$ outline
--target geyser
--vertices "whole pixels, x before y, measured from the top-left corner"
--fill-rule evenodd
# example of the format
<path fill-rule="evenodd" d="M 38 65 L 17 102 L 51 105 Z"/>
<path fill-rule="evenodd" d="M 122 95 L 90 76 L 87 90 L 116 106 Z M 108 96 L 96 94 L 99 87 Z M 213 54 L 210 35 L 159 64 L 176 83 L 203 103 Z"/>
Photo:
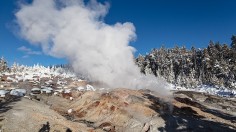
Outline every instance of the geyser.
<path fill-rule="evenodd" d="M 105 4 L 100 3 L 95 0 L 92 0 L 86 3 L 82 0 L 33 0 L 32 3 L 22 4 L 20 5 L 20 9 L 15 13 L 17 24 L 19 25 L 20 35 L 34 45 L 40 45 L 44 53 L 48 54 L 55 57 L 60 57 L 68 59 L 76 72 L 88 76 L 91 80 L 105 83 L 110 87 L 114 88 L 118 87 L 135 88 L 149 88 L 165 95 L 169 93 L 166 89 L 165 81 L 162 81 L 151 75 L 146 76 L 141 74 L 139 68 L 135 65 L 133 55 L 135 48 L 129 46 L 129 42 L 135 39 L 136 35 L 135 32 L 135 28 L 133 24 L 128 22 L 124 23 L 117 23 L 113 25 L 109 25 L 104 22 L 104 17 L 108 12 L 109 4 L 105 3 Z"/>

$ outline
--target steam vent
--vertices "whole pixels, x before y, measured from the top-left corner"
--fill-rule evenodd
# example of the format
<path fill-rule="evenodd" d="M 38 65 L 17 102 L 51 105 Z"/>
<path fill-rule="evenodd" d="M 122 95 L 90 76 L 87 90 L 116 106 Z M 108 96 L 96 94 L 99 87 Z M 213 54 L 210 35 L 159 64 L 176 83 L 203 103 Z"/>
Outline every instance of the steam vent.
<path fill-rule="evenodd" d="M 0 132 L 236 132 L 236 16 L 236 0 L 167 0 L 57 0 L 0 0 L 0 50 Z"/>

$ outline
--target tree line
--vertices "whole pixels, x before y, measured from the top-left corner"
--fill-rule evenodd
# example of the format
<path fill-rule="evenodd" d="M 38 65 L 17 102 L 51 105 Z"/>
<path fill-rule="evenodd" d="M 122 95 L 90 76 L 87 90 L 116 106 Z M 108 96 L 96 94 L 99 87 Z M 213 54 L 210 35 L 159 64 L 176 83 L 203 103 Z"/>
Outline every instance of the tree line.
<path fill-rule="evenodd" d="M 145 74 L 152 74 L 158 77 L 164 78 L 169 82 L 177 86 L 182 86 L 186 87 L 193 88 L 200 85 L 211 85 L 221 87 L 236 88 L 236 37 L 234 34 L 231 39 L 232 41 L 230 47 L 226 44 L 221 44 L 217 42 L 210 41 L 207 47 L 202 49 L 197 49 L 193 46 L 191 49 L 187 49 L 184 47 L 179 47 L 177 46 L 173 48 L 169 49 L 162 47 L 159 49 L 152 49 L 151 52 L 145 55 L 139 55 L 136 59 L 136 64 L 140 67 L 140 71 Z"/>

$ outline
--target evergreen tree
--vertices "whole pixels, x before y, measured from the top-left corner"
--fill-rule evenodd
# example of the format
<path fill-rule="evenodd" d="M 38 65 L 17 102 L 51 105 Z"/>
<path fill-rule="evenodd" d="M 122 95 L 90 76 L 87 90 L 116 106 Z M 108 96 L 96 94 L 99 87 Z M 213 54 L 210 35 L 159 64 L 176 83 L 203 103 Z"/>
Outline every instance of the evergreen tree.
<path fill-rule="evenodd" d="M 234 50 L 236 50 L 236 36 L 234 35 L 232 35 L 231 40 L 232 41 L 231 44 L 231 48 Z"/>
<path fill-rule="evenodd" d="M 7 63 L 4 58 L 3 56 L 0 60 L 0 72 L 2 72 L 7 71 L 8 67 L 7 68 Z"/>
<path fill-rule="evenodd" d="M 236 44 L 236 36 L 232 36 L 232 43 L 230 49 L 227 44 L 223 44 L 223 45 L 218 42 L 214 43 L 213 41 L 210 41 L 207 48 L 201 49 L 197 49 L 193 46 L 190 51 L 184 47 L 179 48 L 178 45 L 171 49 L 167 49 L 163 46 L 159 49 L 153 49 L 150 53 L 145 56 L 139 56 L 136 60 L 137 65 L 141 68 L 141 72 L 148 74 L 152 74 L 158 77 L 164 78 L 169 82 L 178 86 L 182 86 L 187 87 L 194 88 L 199 85 L 203 84 L 208 85 L 213 85 L 223 87 L 236 88 L 235 82 L 236 78 L 236 49 L 233 49 Z"/>

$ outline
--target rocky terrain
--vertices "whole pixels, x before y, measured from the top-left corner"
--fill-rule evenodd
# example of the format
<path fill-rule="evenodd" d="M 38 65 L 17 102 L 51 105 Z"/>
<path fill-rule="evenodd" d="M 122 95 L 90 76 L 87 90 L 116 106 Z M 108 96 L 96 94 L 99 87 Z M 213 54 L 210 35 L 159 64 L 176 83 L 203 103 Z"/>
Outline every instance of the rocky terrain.
<path fill-rule="evenodd" d="M 124 88 L 111 89 L 98 87 L 97 83 L 87 81 L 79 79 L 76 75 L 59 68 L 49 68 L 38 66 L 19 68 L 14 72 L 4 72 L 0 75 L 1 79 L 0 100 L 0 130 L 4 132 L 25 132 L 34 131 L 45 132 L 49 131 L 54 132 L 88 132 L 101 132 L 105 131 L 114 132 L 135 132 L 178 131 L 236 131 L 236 98 L 227 96 L 223 97 L 210 94 L 205 91 L 198 92 L 196 91 L 185 91 L 185 89 L 173 89 L 173 96 L 169 97 L 161 96 L 157 92 L 144 89 L 137 90 Z"/>
<path fill-rule="evenodd" d="M 57 132 L 72 131 L 79 131 L 83 132 L 88 131 L 119 131 L 129 131 L 144 131 L 142 132 L 150 131 L 236 131 L 236 99 L 234 98 L 229 99 L 197 92 L 185 91 L 179 91 L 174 93 L 174 97 L 171 99 L 159 96 L 154 94 L 148 90 L 133 90 L 121 88 L 108 91 L 74 91 L 70 94 L 54 95 L 49 95 L 41 94 L 37 95 L 37 99 L 32 99 L 9 96 L 1 100 L 1 107 L 0 111 L 1 123 L 1 131 L 13 132 L 18 131 L 26 132 L 31 131 L 53 131 Z"/>

